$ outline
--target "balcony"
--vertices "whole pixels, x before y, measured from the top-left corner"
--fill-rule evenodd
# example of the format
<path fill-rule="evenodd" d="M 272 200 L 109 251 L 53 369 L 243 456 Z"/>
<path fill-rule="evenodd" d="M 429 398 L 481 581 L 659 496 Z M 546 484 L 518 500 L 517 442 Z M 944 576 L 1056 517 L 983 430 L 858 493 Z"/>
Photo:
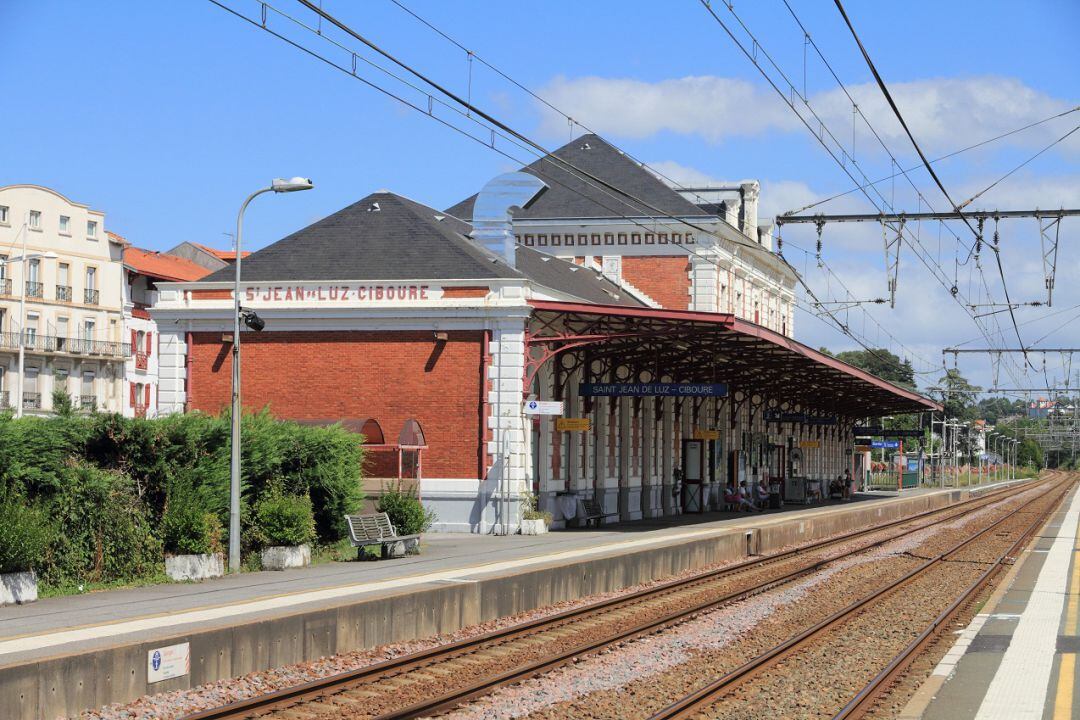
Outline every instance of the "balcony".
<path fill-rule="evenodd" d="M 57 285 L 56 288 L 56 300 L 59 302 L 72 302 L 72 290 L 71 286 Z"/>
<path fill-rule="evenodd" d="M 86 412 L 94 412 L 97 408 L 97 399 L 96 395 L 79 395 L 79 410 Z"/>
<path fill-rule="evenodd" d="M 0 278 L 0 295 L 5 296 L 12 296 L 12 280 L 9 278 Z"/>
<path fill-rule="evenodd" d="M 0 350 L 17 350 L 21 345 L 26 351 L 48 353 L 56 352 L 110 358 L 124 359 L 131 356 L 131 346 L 127 343 L 111 342 L 82 338 L 73 338 L 39 335 L 35 333 L 0 333 Z"/>
<path fill-rule="evenodd" d="M 23 410 L 40 410 L 42 406 L 41 401 L 42 397 L 41 393 L 33 392 L 22 392 L 22 406 Z"/>
<path fill-rule="evenodd" d="M 44 287 L 43 283 L 28 281 L 25 284 L 25 293 L 27 298 L 35 298 L 39 299 L 43 298 L 44 293 L 43 291 Z"/>
<path fill-rule="evenodd" d="M 139 370 L 148 370 L 148 355 L 142 351 L 135 351 L 135 368 Z"/>
<path fill-rule="evenodd" d="M 100 291 L 93 289 L 84 289 L 84 303 L 90 305 L 99 305 Z"/>

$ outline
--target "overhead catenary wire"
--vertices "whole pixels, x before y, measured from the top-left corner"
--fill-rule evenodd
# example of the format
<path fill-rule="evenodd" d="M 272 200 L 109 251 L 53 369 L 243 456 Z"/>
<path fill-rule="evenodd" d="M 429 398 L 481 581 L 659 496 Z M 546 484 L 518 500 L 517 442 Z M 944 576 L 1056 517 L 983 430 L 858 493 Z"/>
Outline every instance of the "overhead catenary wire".
<path fill-rule="evenodd" d="M 820 129 L 820 134 L 796 107 L 794 102 L 771 75 L 764 69 L 758 59 L 759 54 L 769 62 L 789 88 L 793 97 L 799 93 L 788 77 L 738 15 L 731 4 L 724 3 L 724 7 L 735 19 L 753 44 L 753 50 L 747 48 L 719 15 L 709 0 L 700 0 L 701 4 L 742 53 L 746 57 L 837 165 L 859 189 L 869 202 L 882 211 L 868 191 L 873 190 L 881 199 L 882 204 L 889 208 L 889 203 L 847 151 L 805 98 L 803 103 Z M 907 236 L 911 242 L 912 251 L 933 276 L 965 310 L 988 343 L 992 343 L 989 332 L 966 306 L 966 299 L 950 281 L 943 268 L 935 262 L 918 237 L 909 232 Z M 851 166 L 862 176 L 864 181 L 860 183 L 853 174 Z M 826 141 L 826 134 L 836 149 Z"/>
<path fill-rule="evenodd" d="M 942 193 L 956 212 L 960 213 L 961 209 L 952 198 L 914 137 L 895 102 L 892 95 L 865 48 L 844 8 L 841 0 L 833 0 L 844 20 L 878 86 L 929 174 Z M 995 260 L 1002 282 L 1002 291 L 1005 297 L 1006 303 L 1011 303 L 1004 271 L 999 252 L 995 249 Z M 1009 314 L 1020 348 L 1025 347 L 1014 312 L 1010 307 Z M 964 223 L 978 239 L 978 233 L 966 218 Z M 1025 360 L 1030 366 L 1030 361 L 1025 353 Z"/>
<path fill-rule="evenodd" d="M 1040 156 L 1044 153 L 1065 140 L 1080 129 L 1079 124 L 1067 133 L 1043 148 L 1010 170 L 1002 176 L 983 189 L 974 194 L 971 198 L 961 203 L 960 208 L 963 208 L 984 194 Z"/>

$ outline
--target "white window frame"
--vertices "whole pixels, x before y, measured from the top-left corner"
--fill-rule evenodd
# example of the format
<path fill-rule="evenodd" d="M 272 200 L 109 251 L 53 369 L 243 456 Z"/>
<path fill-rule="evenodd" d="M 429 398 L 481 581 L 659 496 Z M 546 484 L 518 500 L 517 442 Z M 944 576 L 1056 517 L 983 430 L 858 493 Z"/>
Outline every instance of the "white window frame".
<path fill-rule="evenodd" d="M 70 231 L 71 220 L 70 216 L 60 215 L 58 226 L 60 235 L 70 236 L 71 232 Z"/>
<path fill-rule="evenodd" d="M 87 220 L 87 238 L 89 239 L 96 240 L 98 236 L 98 222 L 94 220 Z"/>
<path fill-rule="evenodd" d="M 28 218 L 28 227 L 32 230 L 41 231 L 42 212 L 38 210 L 30 210 Z"/>
<path fill-rule="evenodd" d="M 0 225 L 6 226 L 10 226 L 10 207 L 5 205 L 0 205 Z"/>

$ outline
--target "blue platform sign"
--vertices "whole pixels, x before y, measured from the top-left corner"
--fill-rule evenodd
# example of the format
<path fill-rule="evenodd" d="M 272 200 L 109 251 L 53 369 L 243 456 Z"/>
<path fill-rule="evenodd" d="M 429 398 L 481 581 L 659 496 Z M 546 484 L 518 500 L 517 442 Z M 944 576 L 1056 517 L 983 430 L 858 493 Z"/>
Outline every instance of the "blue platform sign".
<path fill-rule="evenodd" d="M 723 383 L 581 383 L 579 387 L 579 395 L 586 397 L 726 397 L 728 393 L 727 385 Z"/>
<path fill-rule="evenodd" d="M 873 440 L 870 446 L 875 449 L 898 449 L 900 443 L 896 440 Z"/>

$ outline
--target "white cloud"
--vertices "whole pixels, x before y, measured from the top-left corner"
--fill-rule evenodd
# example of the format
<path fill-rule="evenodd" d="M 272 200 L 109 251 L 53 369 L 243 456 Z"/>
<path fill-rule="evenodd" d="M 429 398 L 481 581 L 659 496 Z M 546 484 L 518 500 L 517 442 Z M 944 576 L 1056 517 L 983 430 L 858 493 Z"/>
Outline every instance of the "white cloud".
<path fill-rule="evenodd" d="M 805 132 L 801 123 L 770 89 L 740 79 L 712 76 L 695 76 L 651 82 L 622 78 L 581 77 L 569 78 L 559 76 L 540 91 L 540 95 L 598 132 L 628 138 L 644 138 L 663 132 L 699 136 L 714 144 L 730 138 L 757 136 L 770 131 Z M 935 153 L 954 150 L 1077 106 L 1075 102 L 1053 97 L 1012 78 L 990 76 L 969 78 L 944 78 L 892 83 L 890 89 L 913 134 L 927 152 Z M 897 152 L 909 152 L 905 135 L 875 84 L 848 85 L 850 93 L 883 139 Z M 810 105 L 843 143 L 850 140 L 853 107 L 840 88 L 810 96 Z M 1043 145 L 1065 133 L 1060 122 L 1043 125 L 1002 141 L 1026 147 Z M 555 134 L 565 134 L 565 119 L 543 108 L 543 130 Z M 865 127 L 858 127 L 856 154 L 878 148 Z M 1065 143 L 1071 150 L 1080 151 L 1080 134 Z"/>

